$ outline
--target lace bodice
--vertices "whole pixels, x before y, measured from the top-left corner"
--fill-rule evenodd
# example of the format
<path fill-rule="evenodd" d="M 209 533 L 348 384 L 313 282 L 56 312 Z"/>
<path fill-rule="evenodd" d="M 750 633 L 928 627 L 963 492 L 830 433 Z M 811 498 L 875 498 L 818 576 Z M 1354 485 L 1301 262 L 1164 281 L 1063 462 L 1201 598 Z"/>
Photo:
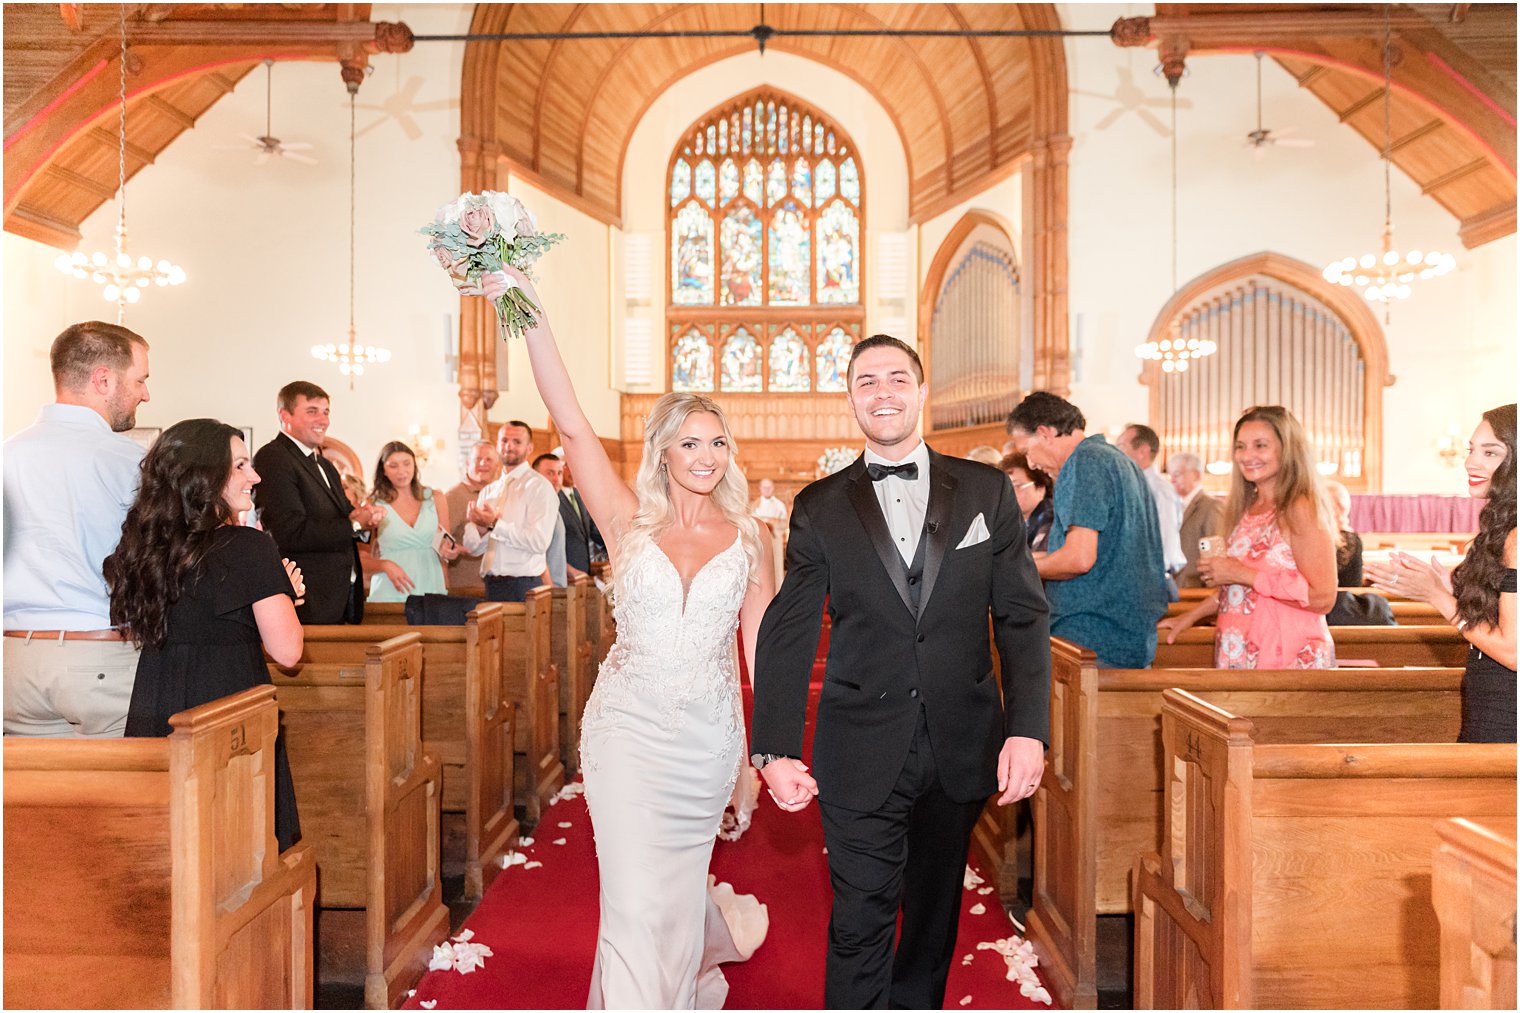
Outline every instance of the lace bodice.
<path fill-rule="evenodd" d="M 749 564 L 739 537 L 708 561 L 685 587 L 674 564 L 653 541 L 647 541 L 621 562 L 614 612 L 618 637 L 600 668 L 584 720 L 586 733 L 615 730 L 625 715 L 654 706 L 660 729 L 675 738 L 693 723 L 711 721 L 718 731 L 719 753 L 728 753 L 742 745 L 742 721 L 735 654 L 739 609 L 747 589 Z"/>

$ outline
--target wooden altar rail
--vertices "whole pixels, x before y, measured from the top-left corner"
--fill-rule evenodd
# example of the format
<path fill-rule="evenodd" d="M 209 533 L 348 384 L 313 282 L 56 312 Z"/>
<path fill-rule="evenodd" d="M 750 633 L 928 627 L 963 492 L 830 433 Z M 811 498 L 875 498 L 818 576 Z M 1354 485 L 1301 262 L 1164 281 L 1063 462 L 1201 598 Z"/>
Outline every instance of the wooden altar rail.
<path fill-rule="evenodd" d="M 273 756 L 278 723 L 273 687 L 261 686 L 173 715 L 169 738 L 75 740 L 7 737 L 4 742 L 4 988 L 8 1008 L 311 1008 L 313 997 L 313 912 L 316 901 L 316 854 L 308 842 L 279 854 L 275 838 Z"/>
<path fill-rule="evenodd" d="M 1513 835 L 1516 807 L 1515 746 L 1436 743 L 1263 743 L 1252 719 L 1172 688 L 1164 693 L 1165 828 L 1160 852 L 1144 854 L 1135 861 L 1135 1007 L 1140 1008 L 1434 1008 L 1439 997 L 1439 930 L 1429 888 L 1438 820 L 1460 816 L 1495 823 Z"/>
<path fill-rule="evenodd" d="M 1328 670 L 1098 669 L 1094 653 L 1053 637 L 1052 664 L 1051 742 L 1045 776 L 1035 798 L 1034 902 L 1029 915 L 1028 933 L 1041 957 L 1041 972 L 1058 1003 L 1090 1008 L 1096 1001 L 1096 917 L 1131 911 L 1129 876 L 1136 854 L 1161 848 L 1164 777 L 1160 719 L 1163 691 L 1176 686 L 1254 715 L 1260 736 L 1274 742 L 1300 742 L 1344 738 L 1360 741 L 1455 741 L 1460 725 L 1460 669 L 1334 669 Z M 1010 864 L 993 867 L 1007 895 Z M 1009 835 L 998 850 L 1007 857 L 1013 845 Z"/>
<path fill-rule="evenodd" d="M 1516 1009 L 1516 840 L 1513 823 L 1508 828 L 1456 818 L 1436 825 L 1439 843 L 1433 859 L 1432 902 L 1441 926 L 1440 953 L 1440 1007 L 1444 1009 Z"/>

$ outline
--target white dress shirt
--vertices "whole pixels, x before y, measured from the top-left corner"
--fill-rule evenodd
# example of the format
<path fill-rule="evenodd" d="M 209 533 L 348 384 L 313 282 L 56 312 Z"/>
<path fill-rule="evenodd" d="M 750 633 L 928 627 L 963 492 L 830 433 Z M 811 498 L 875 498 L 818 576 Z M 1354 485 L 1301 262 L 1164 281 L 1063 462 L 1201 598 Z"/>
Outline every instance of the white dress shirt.
<path fill-rule="evenodd" d="M 929 455 L 927 445 L 920 439 L 916 449 L 899 461 L 893 461 L 880 456 L 868 448 L 864 452 L 865 462 L 891 466 L 916 462 L 919 471 L 918 479 L 910 481 L 897 475 L 890 475 L 871 483 L 891 535 L 905 564 L 910 565 L 916 553 L 926 514 L 929 494 Z"/>
<path fill-rule="evenodd" d="M 116 550 L 124 518 L 137 493 L 144 449 L 125 436 L 112 432 L 105 420 L 92 408 L 54 403 L 43 407 L 36 422 L 4 443 L 3 482 L 4 514 L 4 629 L 85 631 L 109 629 L 109 596 L 102 572 L 103 560 Z"/>
<path fill-rule="evenodd" d="M 752 516 L 765 520 L 783 521 L 787 520 L 788 512 L 785 503 L 775 496 L 758 498 L 751 512 Z"/>
<path fill-rule="evenodd" d="M 558 512 L 558 498 L 550 482 L 524 461 L 481 490 L 477 498 L 479 506 L 495 508 L 499 519 L 488 533 L 482 534 L 474 523 L 466 524 L 463 530 L 464 547 L 469 554 L 482 554 L 481 569 L 482 576 L 540 576 L 547 567 L 547 552 L 553 539 Z"/>
<path fill-rule="evenodd" d="M 1154 464 L 1150 468 L 1142 469 L 1157 509 L 1165 565 L 1168 573 L 1176 573 L 1187 565 L 1187 560 L 1181 546 L 1180 529 L 1183 511 L 1182 501 L 1169 479 L 1161 474 Z"/>

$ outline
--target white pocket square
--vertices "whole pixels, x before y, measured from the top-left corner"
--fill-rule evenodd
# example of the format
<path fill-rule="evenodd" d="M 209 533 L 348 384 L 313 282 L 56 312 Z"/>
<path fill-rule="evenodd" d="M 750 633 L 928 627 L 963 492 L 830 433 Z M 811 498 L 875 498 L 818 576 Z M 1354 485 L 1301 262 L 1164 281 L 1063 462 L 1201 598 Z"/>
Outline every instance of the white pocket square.
<path fill-rule="evenodd" d="M 976 545 L 990 538 L 990 534 L 987 528 L 983 513 L 978 513 L 975 517 L 962 541 L 956 546 L 957 550 Z"/>

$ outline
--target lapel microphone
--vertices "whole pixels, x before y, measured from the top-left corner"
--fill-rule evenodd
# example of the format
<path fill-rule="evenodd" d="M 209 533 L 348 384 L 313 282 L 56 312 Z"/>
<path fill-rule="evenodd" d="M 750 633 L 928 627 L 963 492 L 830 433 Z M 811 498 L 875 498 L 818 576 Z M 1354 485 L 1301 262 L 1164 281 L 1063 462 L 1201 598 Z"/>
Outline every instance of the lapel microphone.
<path fill-rule="evenodd" d="M 927 523 L 926 528 L 931 535 L 936 534 L 939 526 L 937 521 L 932 520 Z"/>

